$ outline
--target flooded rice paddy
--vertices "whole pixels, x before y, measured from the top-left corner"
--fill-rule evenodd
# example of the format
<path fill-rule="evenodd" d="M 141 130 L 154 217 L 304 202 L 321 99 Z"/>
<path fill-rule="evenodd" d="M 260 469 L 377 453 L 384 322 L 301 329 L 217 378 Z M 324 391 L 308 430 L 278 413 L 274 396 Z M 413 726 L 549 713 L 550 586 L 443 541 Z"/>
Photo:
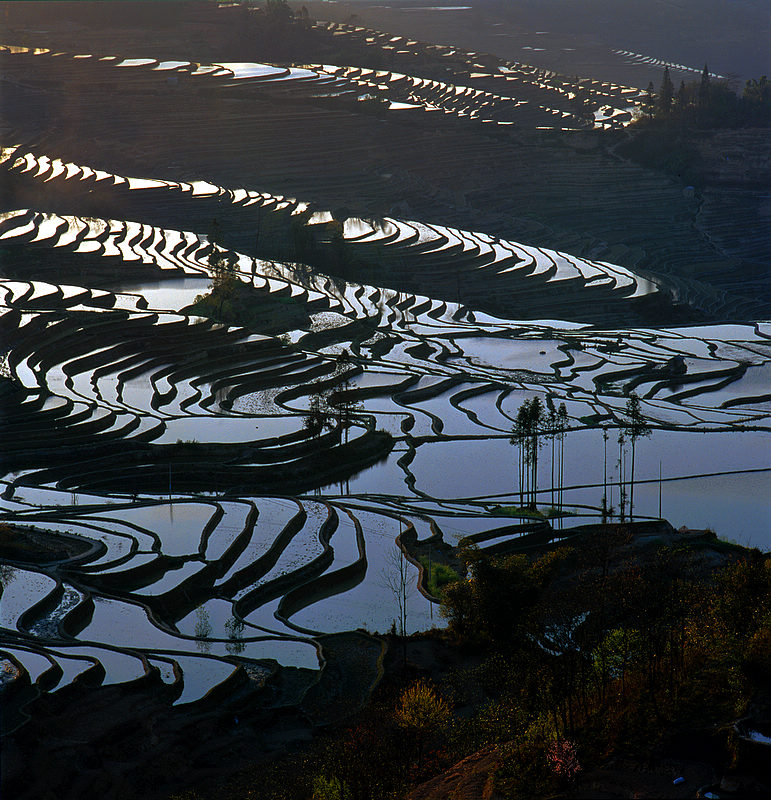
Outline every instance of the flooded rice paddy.
<path fill-rule="evenodd" d="M 67 534 L 89 545 L 86 549 L 18 563 L 2 566 L 3 677 L 25 671 L 34 683 L 50 672 L 49 692 L 85 676 L 103 685 L 155 678 L 170 688 L 175 704 L 195 703 L 246 672 L 255 685 L 281 666 L 315 671 L 325 663 L 321 636 L 352 630 L 383 632 L 397 625 L 399 590 L 407 596 L 406 633 L 443 623 L 421 585 L 421 564 L 406 558 L 405 540 L 449 542 L 533 519 L 516 511 L 523 501 L 512 430 L 522 403 L 536 397 L 566 409 L 560 426 L 540 436 L 537 505 L 560 528 L 602 518 L 602 505 L 640 520 L 664 516 L 676 527 L 713 528 L 724 538 L 768 550 L 771 544 L 768 521 L 771 379 L 771 323 L 759 321 L 656 327 L 654 305 L 681 292 L 702 309 L 713 297 L 696 284 L 679 285 L 614 264 L 396 215 L 375 219 L 324 209 L 253 186 L 220 187 L 201 176 L 187 182 L 111 173 L 10 142 L 4 143 L 0 167 L 6 180 L 56 201 L 86 190 L 110 209 L 133 208 L 127 219 L 18 207 L 0 215 L 0 246 L 29 272 L 0 280 L 1 380 L 4 442 L 0 483 L 0 519 L 15 530 L 51 542 Z M 122 58 L 99 66 L 138 80 L 156 80 L 156 72 L 213 86 L 310 93 L 378 91 L 390 102 L 503 125 L 527 111 L 559 128 L 576 123 L 556 78 L 512 67 L 476 76 L 480 88 L 345 66 L 282 68 L 239 62 L 209 65 Z M 244 287 L 262 316 L 254 325 L 208 320 L 188 307 L 212 285 Z M 634 508 L 630 509 L 632 450 L 617 437 L 628 425 L 629 393 L 637 392 L 651 436 L 634 441 Z M 623 125 L 634 93 L 619 86 L 607 88 L 597 125 Z M 254 246 L 224 248 L 207 228 L 214 217 L 247 229 Z M 518 314 L 492 314 L 485 301 L 494 294 L 521 299 Z M 538 105 L 503 92 L 528 82 L 555 105 Z M 270 239 L 297 241 L 295 259 L 266 256 Z M 396 268 L 412 273 L 415 291 L 389 284 Z M 601 323 L 627 314 L 647 320 L 636 328 Z M 21 59 L 49 57 L 23 48 L 3 53 Z M 486 543 L 498 545 L 515 534 L 497 533 Z M 78 69 L 92 69 L 91 57 L 78 57 Z M 349 266 L 344 277 L 328 268 L 337 263 Z M 217 253 L 230 265 L 223 280 Z M 349 265 L 364 265 L 354 281 Z"/>

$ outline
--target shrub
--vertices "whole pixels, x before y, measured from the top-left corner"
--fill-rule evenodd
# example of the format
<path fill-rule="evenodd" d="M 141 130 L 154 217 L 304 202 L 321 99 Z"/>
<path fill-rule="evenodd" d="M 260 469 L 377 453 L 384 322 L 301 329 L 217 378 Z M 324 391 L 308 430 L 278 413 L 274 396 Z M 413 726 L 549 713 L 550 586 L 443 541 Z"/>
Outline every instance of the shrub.
<path fill-rule="evenodd" d="M 552 742 L 547 751 L 547 760 L 552 771 L 557 777 L 573 782 L 582 769 L 578 757 L 575 743 L 570 740 L 565 739 Z"/>
<path fill-rule="evenodd" d="M 545 746 L 544 733 L 539 722 L 536 722 L 525 730 L 513 741 L 503 748 L 504 756 L 504 764 L 495 776 L 495 789 L 511 800 L 529 800 L 535 797 L 544 797 L 553 794 L 555 787 L 555 776 L 544 757 Z"/>
<path fill-rule="evenodd" d="M 313 781 L 313 800 L 350 800 L 352 795 L 346 783 L 337 778 L 328 778 L 324 775 L 317 775 Z"/>
<path fill-rule="evenodd" d="M 428 579 L 427 584 L 428 589 L 431 595 L 435 597 L 441 597 L 441 593 L 445 586 L 454 582 L 460 580 L 460 575 L 453 568 L 446 564 L 431 562 L 426 557 L 420 557 L 420 562 L 426 570 Z"/>
<path fill-rule="evenodd" d="M 427 683 L 421 680 L 413 684 L 402 693 L 396 713 L 397 723 L 406 730 L 413 732 L 426 732 L 440 730 L 448 723 L 450 716 L 450 711 L 445 701 L 437 695 L 434 689 Z"/>
<path fill-rule="evenodd" d="M 427 682 L 420 680 L 406 689 L 402 694 L 395 714 L 397 723 L 407 734 L 417 752 L 417 765 L 419 772 L 422 766 L 424 749 L 430 738 L 435 737 L 447 727 L 450 721 L 451 713 L 447 704 Z"/>
<path fill-rule="evenodd" d="M 749 679 L 757 683 L 764 683 L 771 682 L 771 628 L 765 627 L 755 632 L 748 642 L 743 658 L 742 669 Z"/>

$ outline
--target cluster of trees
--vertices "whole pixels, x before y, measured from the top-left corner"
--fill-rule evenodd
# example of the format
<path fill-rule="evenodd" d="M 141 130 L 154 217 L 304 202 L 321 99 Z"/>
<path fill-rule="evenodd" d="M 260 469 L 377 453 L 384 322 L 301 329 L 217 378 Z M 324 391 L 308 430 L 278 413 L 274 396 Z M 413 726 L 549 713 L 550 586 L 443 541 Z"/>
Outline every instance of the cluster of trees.
<path fill-rule="evenodd" d="M 557 506 L 561 506 L 561 492 L 564 470 L 564 442 L 568 427 L 568 416 L 564 402 L 556 409 L 552 395 L 547 395 L 545 407 L 538 396 L 525 401 L 518 410 L 516 420 L 512 428 L 511 443 L 518 448 L 518 470 L 520 505 L 535 511 L 537 507 L 538 479 L 538 452 L 546 439 L 551 443 L 551 483 L 552 507 L 555 507 L 555 465 L 558 479 Z"/>
<path fill-rule="evenodd" d="M 538 396 L 525 400 L 518 410 L 510 441 L 517 449 L 517 463 L 520 506 L 530 511 L 537 511 L 538 490 L 538 451 L 548 443 L 550 447 L 551 482 L 550 486 L 552 511 L 559 513 L 563 510 L 565 453 L 565 444 L 570 425 L 565 402 L 556 407 L 552 395 L 547 395 L 545 405 Z M 651 435 L 651 429 L 642 412 L 640 401 L 636 393 L 631 392 L 626 402 L 625 418 L 618 427 L 617 443 L 619 448 L 618 462 L 619 518 L 623 523 L 627 514 L 627 499 L 629 503 L 628 516 L 632 518 L 634 501 L 636 447 L 639 439 Z M 604 477 L 601 507 L 603 520 L 614 517 L 615 511 L 609 499 L 609 482 L 607 448 L 610 429 L 606 426 L 602 428 L 604 444 Z M 631 458 L 630 473 L 627 479 L 627 444 L 631 444 Z"/>
<path fill-rule="evenodd" d="M 407 678 L 402 685 L 388 685 L 353 724 L 319 740 L 305 751 L 276 762 L 261 765 L 252 791 L 244 790 L 242 783 L 231 795 L 226 788 L 217 796 L 225 798 L 263 798 L 267 800 L 393 800 L 404 797 L 411 786 L 449 764 L 449 740 L 453 724 L 452 707 L 437 686 L 425 678 Z M 183 800 L 200 800 L 197 795 Z"/>
<path fill-rule="evenodd" d="M 309 408 L 303 419 L 303 428 L 312 439 L 319 439 L 325 430 L 334 432 L 341 442 L 348 443 L 350 429 L 359 418 L 358 413 L 362 408 L 362 404 L 355 398 L 353 380 L 355 370 L 350 360 L 350 354 L 344 349 L 335 359 L 334 371 L 331 377 L 324 380 L 322 385 L 309 398 Z M 347 491 L 350 482 L 346 479 L 340 482 L 340 492 Z M 321 487 L 316 488 L 317 495 L 321 493 Z"/>
<path fill-rule="evenodd" d="M 309 323 L 308 313 L 303 304 L 294 302 L 290 298 L 276 297 L 256 291 L 252 286 L 257 270 L 257 261 L 253 258 L 251 264 L 251 284 L 239 276 L 237 256 L 235 252 L 224 247 L 219 223 L 215 217 L 212 221 L 208 235 L 209 246 L 206 255 L 211 278 L 210 293 L 197 296 L 193 304 L 186 311 L 227 324 L 248 327 L 267 333 L 282 333 L 293 328 L 303 327 Z M 259 242 L 259 227 L 256 235 Z"/>
<path fill-rule="evenodd" d="M 350 358 L 350 352 L 343 350 L 336 356 L 333 375 L 334 383 L 314 393 L 310 396 L 308 413 L 304 416 L 303 425 L 311 436 L 317 437 L 326 429 L 331 429 L 337 426 L 346 443 L 348 439 L 348 431 L 356 419 L 356 412 L 363 407 L 352 395 L 353 385 L 352 379 L 354 371 Z"/>
<path fill-rule="evenodd" d="M 296 61 L 298 53 L 318 53 L 318 35 L 313 29 L 313 22 L 305 5 L 295 10 L 284 0 L 233 0 L 218 17 L 216 28 L 229 24 L 227 42 L 232 54 L 232 60 L 284 62 Z M 319 59 L 308 56 L 310 62 Z"/>
<path fill-rule="evenodd" d="M 669 68 L 665 67 L 658 94 L 652 82 L 648 85 L 642 108 L 648 119 L 662 119 L 670 122 L 707 127 L 741 127 L 757 125 L 761 126 L 771 124 L 771 83 L 766 76 L 747 81 L 740 96 L 733 90 L 727 81 L 714 79 L 705 63 L 700 80 L 688 83 L 682 82 L 676 90 L 670 75 Z"/>
<path fill-rule="evenodd" d="M 252 9 L 260 16 L 264 16 L 269 21 L 280 24 L 287 24 L 296 18 L 305 21 L 309 21 L 309 13 L 305 5 L 295 13 L 285 0 L 265 0 L 264 4 L 256 0 L 236 0 L 236 4 L 240 6 L 244 11 L 248 11 Z"/>
<path fill-rule="evenodd" d="M 627 499 L 629 503 L 628 519 L 633 518 L 635 478 L 635 464 L 636 446 L 639 439 L 650 436 L 652 431 L 642 412 L 639 398 L 633 391 L 626 400 L 626 418 L 618 429 L 617 443 L 618 447 L 618 458 L 616 462 L 618 479 L 619 501 L 618 515 L 621 522 L 625 522 Z M 608 498 L 609 479 L 607 465 L 607 442 L 609 437 L 608 428 L 604 426 L 603 431 L 604 455 L 604 484 L 602 502 L 603 521 L 614 516 L 615 510 Z M 631 444 L 631 458 L 630 473 L 627 480 L 627 444 Z"/>
<path fill-rule="evenodd" d="M 294 13 L 285 0 L 266 0 L 265 11 L 268 18 L 286 22 L 294 18 Z"/>

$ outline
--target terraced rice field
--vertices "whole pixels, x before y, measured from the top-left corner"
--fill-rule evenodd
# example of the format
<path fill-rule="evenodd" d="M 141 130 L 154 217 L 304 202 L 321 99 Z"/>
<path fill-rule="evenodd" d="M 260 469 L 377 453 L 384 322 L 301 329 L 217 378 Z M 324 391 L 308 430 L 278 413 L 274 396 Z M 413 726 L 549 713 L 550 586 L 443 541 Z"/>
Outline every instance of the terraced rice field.
<path fill-rule="evenodd" d="M 629 464 L 616 445 L 629 391 L 637 392 L 654 437 L 637 445 L 635 519 L 668 517 L 675 526 L 715 527 L 720 535 L 767 549 L 771 324 L 753 317 L 757 298 L 726 292 L 712 284 L 488 234 L 399 215 L 372 215 L 273 193 L 256 180 L 221 186 L 207 170 L 207 154 L 178 153 L 186 181 L 151 172 L 122 173 L 126 158 L 90 163 L 87 145 L 74 158 L 66 131 L 24 138 L 11 120 L 3 130 L 0 311 L 2 429 L 0 519 L 14 530 L 73 545 L 69 553 L 3 565 L 0 615 L 3 680 L 19 700 L 3 719 L 5 733 L 24 726 L 39 696 L 98 686 L 155 687 L 174 707 L 251 701 L 272 709 L 298 705 L 321 724 L 336 714 L 319 689 L 338 633 L 387 630 L 398 616 L 391 578 L 414 542 L 454 545 L 466 535 L 497 552 L 527 545 L 527 536 L 570 536 L 570 526 L 599 519 L 603 492 L 616 511 Z M 50 102 L 50 90 L 35 80 L 90 80 L 96 69 L 119 92 L 155 92 L 182 83 L 213 94 L 238 86 L 279 111 L 287 97 L 345 102 L 370 94 L 390 113 L 440 115 L 452 122 L 554 128 L 625 124 L 637 92 L 614 84 L 592 87 L 599 123 L 576 114 L 563 80 L 523 65 L 475 64 L 475 72 L 446 81 L 341 65 L 205 64 L 6 47 L 1 54 L 6 77 Z M 511 432 L 522 402 L 536 396 L 566 405 L 561 483 L 553 439 L 544 441 L 537 501 L 553 521 L 502 511 L 522 503 Z M 210 286 L 216 253 L 224 257 L 266 319 L 249 327 L 203 319 L 189 306 Z M 407 632 L 437 624 L 422 564 L 409 559 Z M 334 32 L 409 51 L 410 41 L 339 24 Z M 361 697 L 377 678 L 378 643 L 361 633 L 368 659 Z M 131 160 L 152 159 L 153 142 L 140 138 Z"/>

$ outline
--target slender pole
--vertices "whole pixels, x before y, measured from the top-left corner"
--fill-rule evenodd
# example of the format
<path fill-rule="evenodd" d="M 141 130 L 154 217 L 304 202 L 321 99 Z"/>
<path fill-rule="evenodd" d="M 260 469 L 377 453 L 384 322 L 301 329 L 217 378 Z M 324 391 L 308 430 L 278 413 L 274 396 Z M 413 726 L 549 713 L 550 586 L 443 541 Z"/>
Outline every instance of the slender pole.
<path fill-rule="evenodd" d="M 632 521 L 633 513 L 635 478 L 635 454 L 636 436 L 631 436 L 632 446 L 631 469 L 630 484 L 629 507 L 629 516 L 630 522 Z"/>
<path fill-rule="evenodd" d="M 613 507 L 613 500 L 614 482 L 612 478 L 612 472 L 611 475 L 611 479 L 609 483 L 609 489 L 610 487 L 609 496 L 609 508 L 612 509 Z M 611 521 L 613 517 L 612 512 L 609 516 Z"/>
<path fill-rule="evenodd" d="M 662 463 L 660 459 L 659 468 L 659 503 L 658 516 L 660 520 L 662 517 Z"/>
<path fill-rule="evenodd" d="M 429 543 L 428 560 L 428 572 L 429 590 L 431 587 L 431 561 L 432 549 Z M 430 617 L 433 621 L 433 601 L 429 601 L 430 609 Z"/>
<path fill-rule="evenodd" d="M 554 426 L 554 422 L 550 413 L 549 423 L 551 450 L 550 464 L 551 478 L 551 505 L 553 509 L 555 505 L 554 475 L 555 437 Z"/>
<path fill-rule="evenodd" d="M 604 477 L 603 486 L 602 509 L 603 518 L 601 522 L 606 523 L 608 514 L 607 513 L 608 508 L 607 487 L 608 482 L 607 477 L 607 445 L 608 437 L 607 430 L 603 427 L 602 436 L 603 434 L 604 460 Z"/>

